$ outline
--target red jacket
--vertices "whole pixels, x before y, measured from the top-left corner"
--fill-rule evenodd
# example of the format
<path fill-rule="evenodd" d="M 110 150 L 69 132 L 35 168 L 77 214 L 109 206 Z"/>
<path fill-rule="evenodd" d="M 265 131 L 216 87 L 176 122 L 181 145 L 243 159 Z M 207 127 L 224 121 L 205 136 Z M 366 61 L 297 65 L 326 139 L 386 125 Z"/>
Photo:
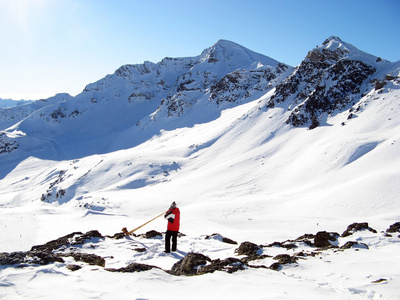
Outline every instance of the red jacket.
<path fill-rule="evenodd" d="M 169 210 L 167 212 L 164 217 L 164 218 L 168 220 L 168 223 L 167 230 L 174 231 L 179 231 L 180 225 L 180 212 L 179 208 L 176 207 Z"/>

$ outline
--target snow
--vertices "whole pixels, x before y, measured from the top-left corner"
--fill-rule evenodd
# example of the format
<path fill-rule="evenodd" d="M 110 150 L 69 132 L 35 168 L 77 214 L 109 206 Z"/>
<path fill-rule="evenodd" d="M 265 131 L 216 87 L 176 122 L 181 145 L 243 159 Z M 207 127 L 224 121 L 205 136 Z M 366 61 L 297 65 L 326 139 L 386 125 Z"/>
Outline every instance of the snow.
<path fill-rule="evenodd" d="M 34 101 L 30 100 L 20 100 L 4 99 L 0 99 L 0 108 L 8 108 L 16 106 L 20 106 L 26 104 L 32 103 Z"/>
<path fill-rule="evenodd" d="M 326 230 L 341 233 L 353 222 L 367 222 L 377 233 L 365 230 L 338 240 L 338 247 L 351 240 L 366 244 L 369 249 L 361 247 L 339 251 L 331 249 L 284 266 L 280 271 L 262 268 L 249 268 L 230 274 L 221 271 L 194 277 L 174 276 L 158 269 L 135 273 L 110 273 L 102 267 L 77 262 L 67 257 L 66 262 L 22 267 L 0 266 L 0 299 L 188 299 L 221 298 L 286 299 L 400 299 L 400 239 L 397 232 L 390 237 L 383 233 L 391 224 L 400 221 L 399 181 L 400 149 L 400 96 L 398 84 L 390 82 L 380 91 L 373 90 L 362 98 L 363 110 L 349 121 L 347 110 L 328 117 L 326 125 L 310 130 L 305 127 L 294 128 L 284 123 L 290 112 L 283 104 L 270 109 L 265 106 L 273 91 L 256 100 L 227 108 L 210 118 L 208 105 L 202 104 L 167 128 L 165 118 L 146 125 L 152 134 L 143 133 L 142 140 L 130 148 L 125 140 L 146 129 L 126 127 L 121 131 L 108 120 L 105 112 L 98 124 L 77 122 L 74 128 L 50 126 L 50 137 L 42 132 L 34 132 L 36 139 L 49 138 L 47 150 L 15 154 L 23 161 L 17 162 L 2 157 L 0 176 L 0 252 L 27 251 L 34 245 L 42 244 L 75 231 L 86 232 L 94 229 L 105 235 L 113 235 L 125 227 L 130 230 L 141 225 L 167 209 L 172 201 L 176 201 L 181 212 L 181 232 L 186 235 L 178 239 L 178 252 L 164 254 L 164 240 L 160 238 L 127 237 L 122 239 L 94 239 L 83 245 L 74 246 L 76 251 L 100 255 L 106 259 L 106 268 L 119 268 L 134 262 L 154 265 L 167 270 L 189 252 L 201 253 L 212 258 L 240 257 L 234 251 L 241 243 L 247 241 L 263 245 L 294 239 L 304 234 Z M 98 140 L 80 144 L 91 155 L 75 155 L 85 153 L 69 145 L 75 137 L 72 131 L 81 126 L 88 126 L 87 135 L 95 134 Z M 314 250 L 305 244 L 298 248 L 288 250 L 276 247 L 263 247 L 263 254 L 273 255 Z M 29 133 L 41 128 L 39 112 L 16 129 Z M 159 218 L 139 230 L 138 234 L 151 230 L 166 231 L 166 220 Z M 204 239 L 214 233 L 236 240 L 238 245 L 225 244 L 218 238 Z M 69 109 L 79 101 L 84 109 L 86 98 L 82 94 L 75 103 L 64 102 L 59 104 Z M 99 147 L 114 134 L 113 152 Z M 269 266 L 275 261 L 271 257 L 250 263 Z M 112 116 L 128 108 L 122 105 L 108 111 Z M 66 264 L 79 264 L 83 268 L 74 272 L 67 269 Z M 56 198 L 54 192 L 61 189 L 66 191 L 65 197 Z M 52 193 L 47 202 L 39 199 L 48 191 Z M 57 138 L 59 127 L 64 131 L 65 140 Z M 204 122 L 186 123 L 193 116 Z M 147 249 L 144 253 L 132 250 L 139 247 Z M 98 98 L 99 103 L 106 106 L 107 100 Z M 58 152 L 53 141 L 65 154 Z M 220 46 L 226 46 L 226 41 L 219 41 Z M 178 126 L 179 121 L 191 126 Z M 107 127 L 109 132 L 96 132 Z M 372 283 L 382 278 L 386 280 L 378 283 Z M 146 63 L 149 69 L 155 64 Z"/>
<path fill-rule="evenodd" d="M 354 46 L 349 43 L 342 41 L 339 37 L 331 36 L 324 42 L 323 46 L 319 47 L 317 51 L 329 50 L 333 52 L 337 51 L 341 51 L 345 58 L 362 61 L 368 64 L 377 68 L 379 73 L 381 69 L 386 67 L 390 62 L 386 60 L 380 59 L 378 61 L 378 57 L 375 56 L 360 50 Z"/>

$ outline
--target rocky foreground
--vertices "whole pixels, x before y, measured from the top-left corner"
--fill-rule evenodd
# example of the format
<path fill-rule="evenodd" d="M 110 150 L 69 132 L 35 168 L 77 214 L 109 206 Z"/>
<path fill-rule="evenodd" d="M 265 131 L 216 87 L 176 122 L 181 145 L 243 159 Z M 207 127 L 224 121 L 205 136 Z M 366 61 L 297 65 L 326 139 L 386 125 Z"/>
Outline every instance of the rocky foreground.
<path fill-rule="evenodd" d="M 121 240 L 126 238 L 123 233 L 117 233 L 113 236 L 103 236 L 96 230 L 90 231 L 84 234 L 80 232 L 75 232 L 42 245 L 33 246 L 30 251 L 22 252 L 0 253 L 0 265 L 7 267 L 25 267 L 29 265 L 45 265 L 53 263 L 64 263 L 66 268 L 72 271 L 76 271 L 83 267 L 77 262 L 99 266 L 110 272 L 138 272 L 158 268 L 172 275 L 181 276 L 187 276 L 200 275 L 217 271 L 222 271 L 230 273 L 251 268 L 264 268 L 278 271 L 282 269 L 283 265 L 292 264 L 298 264 L 300 260 L 318 256 L 323 252 L 328 250 L 336 252 L 348 249 L 369 249 L 368 244 L 349 240 L 342 246 L 338 247 L 338 238 L 347 238 L 359 231 L 368 231 L 374 234 L 389 238 L 396 235 L 400 239 L 400 221 L 392 225 L 385 231 L 379 233 L 367 223 L 353 223 L 341 234 L 334 232 L 321 231 L 314 234 L 305 234 L 295 239 L 263 245 L 259 245 L 247 241 L 240 244 L 235 250 L 236 257 L 229 257 L 221 259 L 212 259 L 203 254 L 193 252 L 185 253 L 184 257 L 174 264 L 170 270 L 165 270 L 157 266 L 133 262 L 124 267 L 118 268 L 106 268 L 106 259 L 94 253 L 85 253 L 81 251 L 83 245 L 87 243 L 100 243 L 107 239 Z M 164 234 L 153 230 L 141 235 L 134 235 L 135 238 L 144 239 L 161 238 Z M 214 234 L 204 239 L 216 239 L 224 243 L 238 245 L 238 243 L 219 234 Z M 269 248 L 282 249 L 282 252 L 293 251 L 292 255 L 285 253 L 271 256 L 267 254 Z M 272 258 L 274 262 L 268 266 L 255 263 L 259 261 L 263 261 L 267 258 Z M 138 253 L 146 253 L 147 249 L 138 247 L 131 249 Z M 77 264 L 65 263 L 66 257 L 72 257 Z M 95 246 L 90 246 L 95 250 Z M 296 248 L 301 250 L 296 252 Z"/>

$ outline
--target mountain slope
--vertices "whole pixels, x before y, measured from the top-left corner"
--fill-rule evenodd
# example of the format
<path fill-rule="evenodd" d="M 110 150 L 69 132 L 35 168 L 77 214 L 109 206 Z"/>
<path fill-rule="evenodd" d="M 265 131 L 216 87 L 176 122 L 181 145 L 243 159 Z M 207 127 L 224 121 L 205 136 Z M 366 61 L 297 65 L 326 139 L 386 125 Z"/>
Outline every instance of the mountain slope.
<path fill-rule="evenodd" d="M 0 108 L 8 108 L 23 105 L 28 104 L 34 102 L 31 100 L 20 100 L 4 99 L 0 99 Z"/>
<path fill-rule="evenodd" d="M 71 159 L 97 153 L 105 153 L 123 148 L 129 148 L 145 141 L 163 129 L 171 129 L 183 126 L 192 126 L 196 123 L 207 122 L 217 117 L 223 108 L 218 93 L 225 93 L 234 90 L 240 90 L 235 98 L 226 99 L 228 103 L 254 100 L 271 88 L 291 72 L 291 68 L 265 56 L 253 52 L 232 42 L 221 40 L 198 56 L 191 58 L 166 58 L 157 64 L 146 62 L 140 65 L 125 65 L 118 69 L 115 73 L 87 86 L 83 92 L 72 99 L 44 107 L 31 114 L 19 123 L 5 131 L 9 138 L 13 138 L 15 143 L 19 145 L 19 152 L 25 152 L 42 158 Z M 191 107 L 196 107 L 196 119 L 188 117 L 175 120 L 174 116 L 183 116 Z M 45 152 L 50 156 L 45 157 L 42 148 L 53 149 Z M 35 145 L 30 149 L 28 145 Z"/>
<path fill-rule="evenodd" d="M 4 130 L 11 126 L 12 126 L 21 121 L 36 111 L 46 106 L 56 103 L 66 101 L 72 98 L 69 94 L 61 93 L 47 99 L 43 99 L 36 101 L 27 101 L 27 103 L 16 105 L 6 108 L 0 109 L 0 130 Z"/>
<path fill-rule="evenodd" d="M 277 86 L 276 92 L 268 103 L 268 107 L 273 107 L 276 103 L 287 102 L 292 112 L 286 123 L 296 126 L 309 125 L 310 129 L 314 128 L 323 123 L 328 115 L 334 114 L 337 110 L 341 111 L 349 109 L 357 103 L 361 97 L 370 91 L 378 79 L 383 79 L 385 75 L 394 75 L 394 78 L 398 76 L 399 69 L 389 62 L 361 51 L 337 37 L 329 37 L 321 46 L 311 50 L 303 61 L 292 74 Z"/>
<path fill-rule="evenodd" d="M 297 182 L 296 189 L 313 188 L 312 182 L 334 177 L 343 169 L 352 169 L 365 155 L 377 152 L 386 143 L 394 143 L 396 136 L 390 129 L 383 135 L 379 129 L 386 124 L 385 117 L 391 120 L 387 126 L 398 128 L 391 116 L 397 109 L 399 64 L 379 61 L 384 66 L 373 73 L 375 84 L 362 79 L 364 97 L 358 98 L 350 93 L 354 108 L 349 112 L 340 106 L 318 107 L 319 117 L 325 116 L 325 124 L 336 128 L 319 129 L 316 133 L 293 128 L 288 121 L 310 108 L 311 96 L 299 105 L 299 95 L 311 89 L 313 83 L 320 82 L 321 76 L 334 83 L 323 86 L 330 91 L 343 82 L 350 86 L 353 81 L 344 79 L 348 71 L 338 71 L 340 79 L 332 81 L 330 71 L 340 62 L 347 61 L 358 66 L 377 60 L 333 36 L 320 47 L 309 53 L 302 64 L 287 78 L 289 67 L 230 42 L 220 41 L 196 58 L 166 59 L 157 64 L 147 63 L 142 65 L 124 66 L 98 82 L 88 85 L 83 93 L 74 98 L 44 107 L 2 133 L 1 140 L 2 179 L 12 175 L 10 170 L 25 170 L 27 162 L 33 160 L 35 165 L 43 159 L 56 158 L 60 161 L 48 164 L 65 166 L 53 168 L 32 180 L 22 181 L 21 192 L 30 185 L 36 186 L 39 194 L 17 196 L 23 202 L 31 199 L 63 203 L 82 198 L 88 191 L 130 189 L 135 190 L 169 181 L 175 173 L 184 174 L 183 181 L 191 179 L 192 191 L 203 196 L 207 194 L 204 189 L 224 194 L 231 187 L 240 194 L 277 193 L 285 189 L 288 182 Z M 284 88 L 299 79 L 303 77 L 302 91 L 282 98 Z M 353 138 L 359 134 L 348 126 L 359 121 L 362 115 L 364 123 L 365 138 Z M 196 177 L 200 176 L 200 182 L 219 174 L 224 174 L 221 178 L 198 190 Z M 372 106 L 377 118 L 373 118 L 363 111 Z M 274 182 L 271 186 L 264 186 L 265 178 Z M 97 175 L 91 180 L 85 178 L 94 171 Z M 375 83 L 379 80 L 384 83 L 378 90 Z M 235 182 L 247 192 L 234 188 Z M 237 172 L 230 172 L 236 165 L 240 166 Z M 101 155 L 82 157 L 93 152 Z M 375 107 L 382 99 L 391 99 Z M 207 170 L 219 170 L 215 175 Z M 12 203 L 10 196 L 3 201 Z M 309 174 L 310 178 L 305 181 L 304 174 Z M 275 66 L 265 66 L 260 63 L 269 63 Z M 370 73 L 357 70 L 365 76 Z M 322 63 L 326 68 L 317 68 Z M 259 61 L 251 61 L 255 56 Z M 386 136 L 389 132 L 394 136 Z"/>
<path fill-rule="evenodd" d="M 166 59 L 161 63 L 121 67 L 116 73 L 88 86 L 83 93 L 72 99 L 42 109 L 4 131 L 0 137 L 0 149 L 8 149 L 1 154 L 0 207 L 1 252 L 24 250 L 76 231 L 86 232 L 94 229 L 111 236 L 123 227 L 134 228 L 161 214 L 175 200 L 181 210 L 181 232 L 185 234 L 178 242 L 180 252 L 170 256 L 160 252 L 164 241 L 157 237 L 149 241 L 133 236 L 118 240 L 91 241 L 73 248 L 76 252 L 99 253 L 106 258 L 107 267 L 125 267 L 128 263 L 147 262 L 169 269 L 184 253 L 203 253 L 213 259 L 240 258 L 232 245 L 225 246 L 215 239 L 206 240 L 207 235 L 218 233 L 240 242 L 251 241 L 262 246 L 323 230 L 341 232 L 352 222 L 368 222 L 380 231 L 399 221 L 400 135 L 400 63 L 378 62 L 372 66 L 370 57 L 333 38 L 329 42 L 313 50 L 336 57 L 313 61 L 310 53 L 296 70 L 281 64 L 234 69 L 227 74 L 212 69 L 222 61 L 218 55 L 193 58 Z M 107 272 L 101 267 L 84 266 L 74 273 L 66 269 L 64 264 L 81 264 L 73 261 L 21 268 L 0 267 L 0 279 L 4 283 L 0 296 L 43 297 L 52 298 L 61 291 L 70 298 L 125 296 L 127 285 L 134 285 L 128 297 L 153 298 L 165 296 L 154 290 L 155 285 L 175 290 L 178 283 L 182 288 L 176 298 L 184 300 L 193 289 L 201 290 L 195 297 L 216 296 L 198 284 L 229 292 L 234 297 L 269 295 L 285 299 L 293 297 L 339 299 L 380 298 L 397 299 L 399 279 L 396 255 L 400 243 L 396 233 L 391 236 L 362 232 L 353 238 L 369 245 L 370 249 L 360 248 L 343 251 L 329 249 L 330 256 L 314 253 L 316 257 L 284 266 L 284 273 L 265 269 L 247 269 L 234 275 L 218 272 L 199 278 L 174 277 L 159 270 L 120 275 Z M 316 91 L 323 87 L 329 96 L 336 89 L 345 93 L 343 105 L 322 93 L 314 101 L 333 102 L 326 107 L 306 105 Z M 166 222 L 160 218 L 138 231 L 142 233 L 151 229 L 165 232 Z M 290 123 L 296 107 L 307 119 L 303 125 L 295 126 Z M 312 115 L 305 107 L 312 107 L 319 124 L 311 131 Z M 277 244 L 264 252 L 269 255 L 281 253 Z M 58 288 L 42 291 L 39 287 L 49 283 Z M 362 72 L 361 81 L 354 81 L 352 75 Z M 300 249 L 285 249 L 290 256 Z M 351 92 L 340 88 L 354 85 Z M 339 65 L 349 67 L 335 73 Z M 139 246 L 146 249 L 141 254 L 136 251 Z M 311 248 L 303 242 L 304 251 Z M 345 46 L 351 53 L 340 50 Z"/>

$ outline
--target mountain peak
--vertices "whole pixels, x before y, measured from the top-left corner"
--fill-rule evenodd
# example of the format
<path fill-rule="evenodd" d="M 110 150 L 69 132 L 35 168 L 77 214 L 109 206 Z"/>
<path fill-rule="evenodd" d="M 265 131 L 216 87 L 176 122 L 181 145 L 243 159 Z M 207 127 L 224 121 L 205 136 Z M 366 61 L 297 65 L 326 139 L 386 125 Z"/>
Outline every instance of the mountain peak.
<path fill-rule="evenodd" d="M 235 61 L 239 63 L 237 67 L 240 68 L 251 63 L 255 62 L 270 66 L 276 66 L 279 62 L 271 58 L 258 53 L 252 51 L 238 44 L 228 40 L 220 39 L 213 46 L 208 48 L 204 50 L 200 56 L 202 61 L 206 61 L 209 63 L 215 63 L 219 61 Z"/>
<path fill-rule="evenodd" d="M 322 45 L 315 48 L 309 52 L 306 58 L 310 59 L 314 61 L 338 61 L 345 58 L 348 59 L 362 61 L 372 66 L 376 66 L 377 62 L 389 62 L 379 58 L 375 56 L 364 52 L 360 50 L 356 47 L 351 44 L 344 41 L 336 36 L 331 36 L 325 40 Z"/>
<path fill-rule="evenodd" d="M 333 41 L 334 42 L 342 42 L 342 41 L 339 37 L 335 36 L 331 36 L 325 40 L 322 45 L 325 45 Z"/>
<path fill-rule="evenodd" d="M 238 44 L 228 40 L 225 39 L 221 39 L 217 41 L 213 46 L 214 47 L 232 47 L 236 46 L 243 47 L 239 45 Z"/>

